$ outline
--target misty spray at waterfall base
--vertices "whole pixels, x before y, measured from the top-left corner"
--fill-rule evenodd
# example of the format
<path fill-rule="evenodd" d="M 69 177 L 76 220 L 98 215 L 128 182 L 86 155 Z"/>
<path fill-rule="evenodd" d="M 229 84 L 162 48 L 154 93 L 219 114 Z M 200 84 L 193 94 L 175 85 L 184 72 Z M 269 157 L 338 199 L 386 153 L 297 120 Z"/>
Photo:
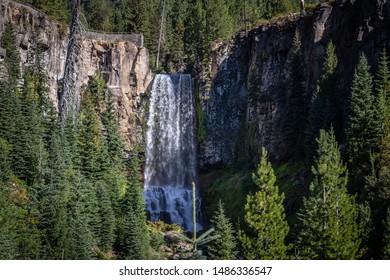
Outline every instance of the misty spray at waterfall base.
<path fill-rule="evenodd" d="M 193 231 L 192 206 L 192 191 L 191 184 L 196 181 L 196 125 L 192 80 L 190 75 L 177 74 L 173 75 L 156 75 L 153 85 L 149 109 L 148 126 L 146 138 L 146 159 L 144 193 L 146 207 L 152 221 L 163 220 L 167 222 L 181 225 L 186 230 Z"/>

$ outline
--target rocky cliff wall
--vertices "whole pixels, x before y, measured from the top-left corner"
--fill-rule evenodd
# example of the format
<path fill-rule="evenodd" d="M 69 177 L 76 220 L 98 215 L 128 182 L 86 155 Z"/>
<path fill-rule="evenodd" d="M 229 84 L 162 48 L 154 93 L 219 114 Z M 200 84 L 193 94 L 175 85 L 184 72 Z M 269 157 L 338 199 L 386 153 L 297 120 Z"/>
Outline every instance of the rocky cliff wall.
<path fill-rule="evenodd" d="M 322 4 L 304 17 L 293 15 L 283 19 L 276 20 L 249 31 L 247 38 L 244 33 L 239 33 L 229 44 L 219 44 L 214 47 L 210 67 L 207 72 L 209 76 L 204 75 L 199 91 L 204 118 L 203 122 L 208 136 L 200 143 L 200 167 L 230 164 L 238 160 L 253 160 L 257 163 L 261 147 L 265 146 L 274 160 L 283 160 L 286 152 L 282 137 L 282 116 L 285 109 L 286 88 L 289 75 L 289 62 L 292 41 L 297 28 L 300 33 L 306 68 L 308 96 L 303 102 L 309 103 L 316 82 L 321 75 L 326 46 L 331 39 L 334 43 L 339 61 L 336 75 L 338 91 L 334 96 L 339 101 L 337 110 L 339 122 L 336 126 L 343 126 L 345 120 L 348 94 L 352 77 L 361 52 L 365 53 L 374 73 L 378 64 L 380 54 L 384 47 L 390 48 L 390 0 L 339 0 L 331 4 Z M 205 86 L 209 78 L 211 86 Z"/>
<path fill-rule="evenodd" d="M 120 124 L 120 129 L 126 144 L 126 148 L 130 149 L 136 142 L 142 141 L 142 121 L 143 115 L 142 98 L 152 78 L 151 72 L 149 68 L 149 54 L 147 49 L 143 47 L 141 36 L 122 36 L 114 35 L 115 41 L 108 35 L 96 36 L 96 33 L 90 34 L 80 37 L 82 47 L 77 56 L 78 60 L 74 66 L 77 77 L 76 82 L 76 88 L 82 92 L 90 80 L 97 71 L 101 71 L 114 100 Z M 22 71 L 28 64 L 28 55 L 34 43 L 33 41 L 34 31 L 37 35 L 38 40 L 44 51 L 44 67 L 49 79 L 49 91 L 50 97 L 57 106 L 58 100 L 58 94 L 63 76 L 67 47 L 69 39 L 69 30 L 60 24 L 53 21 L 47 16 L 32 8 L 13 1 L 5 0 L 0 0 L 0 37 L 4 30 L 5 22 L 10 21 L 14 25 L 21 62 Z"/>

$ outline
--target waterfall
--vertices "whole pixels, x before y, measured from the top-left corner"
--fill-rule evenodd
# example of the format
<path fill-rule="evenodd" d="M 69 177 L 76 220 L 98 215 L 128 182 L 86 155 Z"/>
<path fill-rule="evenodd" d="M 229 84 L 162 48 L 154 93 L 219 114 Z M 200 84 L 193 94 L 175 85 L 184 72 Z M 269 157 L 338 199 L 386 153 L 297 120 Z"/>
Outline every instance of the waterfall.
<path fill-rule="evenodd" d="M 192 213 L 192 194 L 191 183 L 196 181 L 196 136 L 194 102 L 191 75 L 176 74 L 174 75 L 156 75 L 153 84 L 149 109 L 148 126 L 146 138 L 146 157 L 144 195 L 148 212 L 152 221 L 163 220 L 181 225 L 186 230 L 193 230 Z"/>

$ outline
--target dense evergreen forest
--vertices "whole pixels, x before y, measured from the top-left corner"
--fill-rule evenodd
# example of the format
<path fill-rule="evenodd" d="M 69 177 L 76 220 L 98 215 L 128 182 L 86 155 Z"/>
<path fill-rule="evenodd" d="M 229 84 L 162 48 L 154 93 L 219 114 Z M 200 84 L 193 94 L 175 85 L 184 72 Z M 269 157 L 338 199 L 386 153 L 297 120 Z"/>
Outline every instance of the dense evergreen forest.
<path fill-rule="evenodd" d="M 60 121 L 57 110 L 48 95 L 48 80 L 42 64 L 42 53 L 38 39 L 33 50 L 29 54 L 29 65 L 22 73 L 19 66 L 20 59 L 12 24 L 8 23 L 0 40 L 0 46 L 7 51 L 2 63 L 7 69 L 7 76 L 0 80 L 0 259 L 147 259 L 166 258 L 166 245 L 161 231 L 177 231 L 185 235 L 178 226 L 147 222 L 141 179 L 142 154 L 136 146 L 130 154 L 125 154 L 112 99 L 101 73 L 96 73 L 83 93 L 80 111 L 70 113 L 64 124 Z M 219 200 L 210 222 L 215 230 L 211 239 L 194 253 L 191 248 L 185 258 L 235 259 L 390 259 L 390 68 L 388 53 L 383 49 L 378 71 L 373 72 L 364 54 L 360 56 L 349 94 L 349 106 L 345 128 L 339 125 L 339 117 L 332 94 L 335 90 L 335 72 L 338 62 L 333 42 L 327 45 L 323 71 L 310 104 L 303 102 L 305 94 L 305 75 L 299 35 L 297 31 L 292 47 L 283 137 L 289 151 L 288 162 L 311 166 L 307 176 L 309 189 L 302 201 L 295 222 L 287 221 L 285 207 L 286 196 L 281 190 L 276 170 L 270 161 L 266 149 L 260 147 L 261 159 L 250 179 L 253 190 L 244 199 L 243 215 L 239 223 L 228 218 L 227 207 Z M 299 1 L 249 0 L 245 1 L 201 0 L 187 1 L 166 1 L 162 63 L 160 71 L 195 70 L 208 60 L 211 43 L 219 39 L 223 40 L 235 33 L 250 27 L 278 15 L 299 11 Z M 155 55 L 164 1 L 154 0 L 93 0 L 80 2 L 89 28 L 107 32 L 128 32 L 143 33 L 149 50 Z M 72 2 L 64 0 L 24 0 L 57 20 L 68 22 L 71 15 Z M 187 237 L 174 237 L 171 243 L 191 242 Z M 321 1 L 305 1 L 314 5 Z M 345 139 L 345 143 L 337 143 L 338 139 Z"/>

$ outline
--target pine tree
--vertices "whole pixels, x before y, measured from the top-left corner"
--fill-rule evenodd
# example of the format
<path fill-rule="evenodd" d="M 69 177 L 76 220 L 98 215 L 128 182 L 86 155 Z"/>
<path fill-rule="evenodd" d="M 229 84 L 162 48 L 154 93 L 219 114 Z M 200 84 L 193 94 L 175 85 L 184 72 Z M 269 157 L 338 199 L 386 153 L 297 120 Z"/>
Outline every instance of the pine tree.
<path fill-rule="evenodd" d="M 4 32 L 1 38 L 0 46 L 6 50 L 6 56 L 4 60 L 6 66 L 8 71 L 8 76 L 11 84 L 15 89 L 17 86 L 17 82 L 20 77 L 20 70 L 19 66 L 20 60 L 16 42 L 15 33 L 12 23 L 6 21 Z"/>
<path fill-rule="evenodd" d="M 48 162 L 48 167 L 45 173 L 45 188 L 42 193 L 40 202 L 41 222 L 40 228 L 44 234 L 43 247 L 45 253 L 44 257 L 50 259 L 59 259 L 63 258 L 64 248 L 65 248 L 68 235 L 67 221 L 68 217 L 67 207 L 69 202 L 70 190 L 70 186 L 66 174 L 72 167 L 71 162 L 65 158 L 65 143 L 63 135 L 61 135 L 61 128 L 58 118 L 54 118 L 51 126 Z"/>
<path fill-rule="evenodd" d="M 304 133 L 306 126 L 307 115 L 306 94 L 306 88 L 305 84 L 306 80 L 303 62 L 303 57 L 299 35 L 297 30 L 293 41 L 291 65 L 289 82 L 288 93 L 286 101 L 286 105 L 287 111 L 284 120 L 284 139 L 288 150 L 287 154 L 296 159 L 301 159 L 304 152 Z"/>
<path fill-rule="evenodd" d="M 353 259 L 357 257 L 360 241 L 359 230 L 357 221 L 358 217 L 357 207 L 353 198 L 347 192 L 347 188 L 348 176 L 346 167 L 343 165 L 333 131 L 327 132 L 321 129 L 318 141 L 319 145 L 315 164 L 312 168 L 313 178 L 310 188 L 310 196 L 304 199 L 304 211 L 299 215 L 302 222 L 302 229 L 298 237 L 298 241 L 299 257 L 310 259 Z"/>
<path fill-rule="evenodd" d="M 389 164 L 390 160 L 390 76 L 389 61 L 385 48 L 383 51 L 381 60 L 379 66 L 378 75 L 378 79 L 376 82 L 376 90 L 378 98 L 376 115 L 380 117 L 378 121 L 380 138 L 379 141 L 379 151 L 377 155 L 377 159 L 379 174 L 379 178 L 383 178 L 383 183 L 380 188 L 380 197 L 385 200 L 390 204 L 390 168 Z"/>
<path fill-rule="evenodd" d="M 11 148 L 8 142 L 4 140 L 4 139 L 0 137 L 0 183 L 4 183 L 4 182 L 8 181 L 11 175 L 10 160 L 10 154 Z"/>
<path fill-rule="evenodd" d="M 15 139 L 15 134 L 17 131 L 16 126 L 19 116 L 19 99 L 14 88 L 9 84 L 12 82 L 8 81 L 6 82 L 0 81 L 0 137 L 7 141 L 11 147 Z"/>
<path fill-rule="evenodd" d="M 378 126 L 375 117 L 375 113 L 372 78 L 367 60 L 363 53 L 356 68 L 352 87 L 350 101 L 349 117 L 346 131 L 347 141 L 347 150 L 350 166 L 350 170 L 352 174 L 352 182 L 356 186 L 362 185 L 363 178 L 369 174 L 370 166 L 370 153 L 377 153 L 378 133 Z"/>
<path fill-rule="evenodd" d="M 105 140 L 106 148 L 110 157 L 110 161 L 111 165 L 117 165 L 122 166 L 124 157 L 123 150 L 124 149 L 122 140 L 119 129 L 118 117 L 116 115 L 114 105 L 111 94 L 110 92 L 107 97 L 106 108 L 101 117 L 104 128 L 106 132 L 105 135 Z"/>
<path fill-rule="evenodd" d="M 9 144 L 12 150 L 14 143 L 18 141 L 19 132 L 16 125 L 20 122 L 20 100 L 18 94 L 18 82 L 20 75 L 20 71 L 19 67 L 20 59 L 17 49 L 16 41 L 12 24 L 8 22 L 5 25 L 5 29 L 0 41 L 0 46 L 6 50 L 6 56 L 4 60 L 8 73 L 5 81 L 0 81 L 0 137 Z M 12 168 L 12 157 L 10 161 L 11 166 Z"/>
<path fill-rule="evenodd" d="M 35 183 L 42 183 L 44 170 L 47 160 L 47 152 L 44 143 L 44 136 L 43 115 L 39 107 L 39 94 L 35 86 L 37 83 L 31 69 L 26 69 L 24 76 L 24 84 L 21 97 L 20 105 L 20 118 L 16 126 L 18 133 L 17 141 L 13 142 L 13 163 L 14 173 L 21 179 L 26 181 L 28 186 L 31 186 Z"/>
<path fill-rule="evenodd" d="M 114 106 L 110 92 L 108 92 L 108 96 L 106 102 L 106 108 L 101 117 L 102 122 L 105 130 L 104 149 L 108 154 L 109 166 L 103 175 L 102 179 L 105 183 L 107 187 L 107 191 L 111 199 L 111 204 L 118 219 L 120 211 L 119 202 L 120 197 L 125 193 L 126 180 L 124 158 L 124 154 L 123 152 L 124 146 L 120 132 L 118 119 L 114 109 Z"/>
<path fill-rule="evenodd" d="M 17 229 L 17 224 L 18 220 L 16 215 L 19 212 L 17 206 L 12 202 L 13 198 L 11 194 L 11 191 L 9 182 L 0 182 L 0 259 L 15 259 L 19 257 L 17 238 L 17 233 L 15 229 Z"/>
<path fill-rule="evenodd" d="M 380 144 L 378 156 L 378 164 L 383 173 L 386 173 L 389 178 L 390 168 L 388 163 L 390 162 L 390 77 L 389 60 L 387 56 L 386 50 L 384 48 L 382 55 L 379 67 L 378 74 L 378 78 L 376 82 L 376 90 L 378 98 L 377 111 L 376 113 L 379 118 L 379 124 Z M 386 189 L 385 187 L 383 193 L 387 193 L 386 197 L 389 202 L 390 200 L 390 187 L 388 184 Z"/>
<path fill-rule="evenodd" d="M 67 246 L 64 251 L 65 253 L 64 258 L 78 260 L 76 259 L 85 260 L 93 259 L 94 253 L 92 249 L 94 245 L 93 236 L 91 231 L 88 226 L 88 221 L 86 217 L 84 204 L 76 201 L 76 204 L 70 209 L 68 217 L 69 217 L 68 225 L 69 227 L 69 237 L 68 241 Z"/>
<path fill-rule="evenodd" d="M 223 0 L 206 0 L 204 4 L 205 8 L 206 18 L 206 31 L 210 45 L 211 45 L 211 42 L 219 38 L 224 38 L 232 33 L 232 19 L 230 15 L 228 10 L 227 1 Z"/>
<path fill-rule="evenodd" d="M 166 20 L 166 47 L 167 51 L 165 55 L 168 64 L 166 67 L 169 72 L 173 72 L 177 69 L 179 69 L 184 66 L 184 61 L 187 56 L 187 52 L 184 45 L 185 38 L 186 24 L 186 19 L 188 16 L 188 8 L 190 4 L 186 1 L 175 0 L 173 1 L 167 1 L 167 7 L 168 5 Z"/>
<path fill-rule="evenodd" d="M 111 249 L 114 242 L 115 218 L 111 203 L 110 197 L 106 189 L 108 187 L 102 182 L 98 182 L 97 187 L 97 195 L 98 203 L 99 207 L 98 214 L 100 218 L 99 231 L 99 248 L 104 251 Z"/>
<path fill-rule="evenodd" d="M 237 246 L 232 225 L 227 217 L 226 218 L 224 207 L 220 199 L 218 206 L 218 208 L 213 217 L 212 222 L 215 229 L 215 234 L 220 236 L 207 247 L 213 259 L 218 260 L 232 260 L 236 259 L 236 252 L 235 250 Z"/>
<path fill-rule="evenodd" d="M 103 136 L 101 132 L 99 116 L 95 110 L 97 99 L 94 84 L 93 82 L 91 87 L 84 93 L 81 108 L 81 110 L 78 121 L 79 122 L 77 132 L 77 161 L 76 165 L 87 179 L 93 179 L 93 180 L 101 178 L 102 174 L 108 167 L 108 159 L 107 152 L 105 149 Z"/>
<path fill-rule="evenodd" d="M 382 239 L 383 228 L 384 224 L 383 221 L 386 220 L 387 210 L 390 205 L 390 168 L 389 164 L 390 160 L 390 78 L 389 63 L 386 52 L 384 49 L 380 62 L 375 85 L 376 101 L 374 104 L 375 110 L 375 117 L 377 121 L 379 135 L 378 140 L 378 152 L 370 154 L 371 166 L 371 174 L 365 177 L 366 189 L 368 195 L 368 199 L 372 213 L 372 222 L 375 229 L 371 237 L 371 243 L 370 247 L 372 256 L 377 259 L 380 255 L 381 247 L 378 241 Z"/>
<path fill-rule="evenodd" d="M 279 194 L 278 186 L 275 185 L 276 178 L 273 169 L 267 159 L 267 152 L 263 147 L 261 161 L 258 167 L 257 173 L 252 175 L 253 180 L 260 189 L 255 194 L 247 196 L 247 202 L 245 206 L 245 221 L 251 230 L 247 233 L 240 231 L 239 236 L 241 242 L 245 253 L 248 259 L 286 259 L 288 246 L 285 243 L 285 239 L 288 233 L 289 229 L 288 225 L 285 219 L 284 206 L 283 207 L 284 194 Z"/>
<path fill-rule="evenodd" d="M 186 50 L 187 50 L 190 61 L 192 61 L 194 67 L 199 67 L 203 62 L 208 60 L 207 52 L 208 52 L 210 46 L 206 36 L 206 14 L 201 0 L 196 0 L 190 5 L 189 10 L 189 14 L 188 18 L 186 22 L 187 27 L 185 31 L 185 38 L 184 45 Z"/>
<path fill-rule="evenodd" d="M 11 259 L 36 259 L 40 258 L 40 254 L 39 250 L 40 246 L 40 236 L 37 230 L 37 216 L 35 210 L 35 203 L 24 184 L 24 182 L 12 176 L 6 183 L 0 183 L 0 258 Z"/>
<path fill-rule="evenodd" d="M 136 148 L 131 157 L 130 170 L 130 175 L 126 192 L 121 203 L 122 213 L 119 232 L 119 245 L 122 252 L 121 253 L 122 257 L 126 259 L 149 259 L 149 236 L 146 224 L 145 203 L 143 195 L 142 187 L 139 176 L 139 164 L 138 151 Z"/>

